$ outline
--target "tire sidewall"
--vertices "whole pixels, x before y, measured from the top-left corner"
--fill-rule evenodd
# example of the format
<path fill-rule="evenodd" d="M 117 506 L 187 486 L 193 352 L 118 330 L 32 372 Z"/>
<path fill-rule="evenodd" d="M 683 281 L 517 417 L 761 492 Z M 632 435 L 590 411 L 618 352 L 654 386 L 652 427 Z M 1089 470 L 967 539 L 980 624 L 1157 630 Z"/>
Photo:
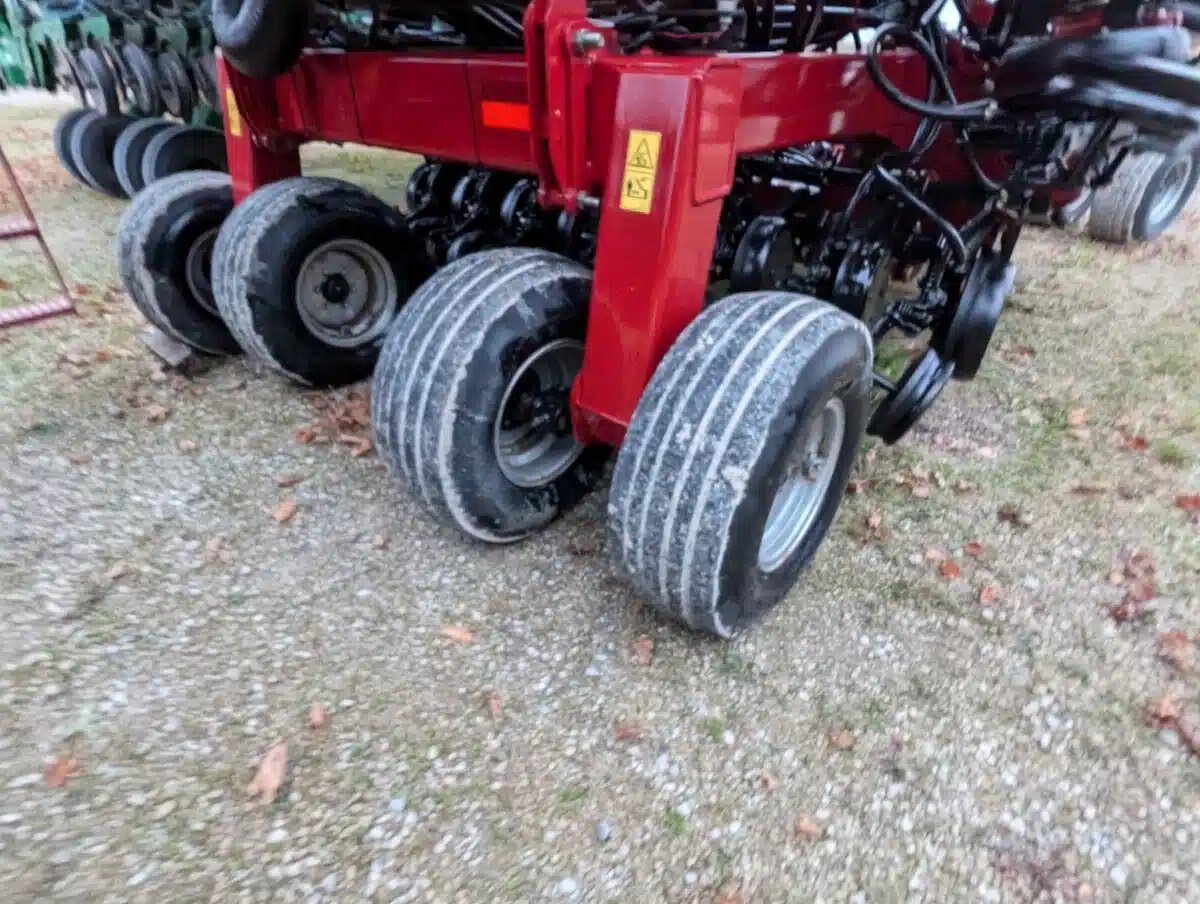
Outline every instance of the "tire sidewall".
<path fill-rule="evenodd" d="M 588 494 L 599 481 L 610 452 L 606 447 L 588 446 L 565 472 L 539 488 L 517 487 L 505 476 L 495 455 L 494 432 L 506 388 L 523 363 L 540 348 L 559 339 L 585 340 L 591 280 L 566 278 L 530 290 L 522 296 L 522 305 L 513 307 L 491 326 L 461 373 L 451 405 L 452 410 L 464 413 L 454 418 L 448 468 L 453 476 L 455 491 L 468 498 L 471 517 L 482 530 L 501 541 L 518 540 L 543 527 Z"/>
<path fill-rule="evenodd" d="M 1157 220 L 1153 219 L 1156 198 L 1161 190 L 1166 177 L 1181 155 L 1167 156 L 1151 177 L 1146 187 L 1144 195 L 1138 209 L 1132 232 L 1133 239 L 1145 242 L 1152 241 L 1166 231 L 1176 220 L 1191 198 L 1200 179 L 1200 155 L 1191 154 L 1191 167 L 1185 188 L 1169 212 Z"/>
<path fill-rule="evenodd" d="M 333 386 L 356 382 L 370 376 L 388 331 L 382 329 L 372 341 L 354 348 L 340 348 L 326 344 L 307 329 L 298 311 L 296 291 L 302 263 L 319 247 L 337 239 L 359 239 L 379 251 L 391 266 L 397 288 L 397 313 L 416 286 L 409 273 L 409 247 L 400 221 L 381 220 L 381 211 L 342 194 L 340 204 L 326 196 L 314 205 L 300 203 L 289 208 L 253 251 L 245 286 L 255 328 L 276 361 L 287 371 L 318 385 Z"/>
<path fill-rule="evenodd" d="M 766 445 L 756 460 L 748 477 L 748 490 L 734 512 L 728 527 L 728 545 L 719 577 L 721 607 L 715 614 L 725 634 L 756 620 L 780 602 L 816 553 L 839 509 L 869 417 L 869 399 L 862 382 L 861 336 L 846 329 L 831 335 L 812 356 L 773 419 Z M 783 465 L 799 432 L 835 395 L 844 402 L 846 419 L 845 432 L 834 475 L 818 513 L 807 534 L 782 566 L 768 574 L 758 568 L 758 553 L 764 529 L 774 498 L 785 477 Z"/>

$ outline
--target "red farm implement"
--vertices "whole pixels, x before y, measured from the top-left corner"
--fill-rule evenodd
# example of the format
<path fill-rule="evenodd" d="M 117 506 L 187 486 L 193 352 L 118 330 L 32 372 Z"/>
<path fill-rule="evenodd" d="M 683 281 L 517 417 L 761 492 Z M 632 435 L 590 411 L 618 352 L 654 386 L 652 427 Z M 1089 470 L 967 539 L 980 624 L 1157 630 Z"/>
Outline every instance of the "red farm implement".
<path fill-rule="evenodd" d="M 1130 149 L 1192 143 L 1200 125 L 1200 87 L 1167 4 L 1151 20 L 1139 5 L 926 0 L 846 7 L 735 0 L 647 3 L 565 1 L 296 4 L 268 0 L 217 0 L 214 9 L 231 178 L 209 173 L 173 177 L 133 203 L 122 234 L 122 268 L 134 299 L 156 324 L 205 352 L 245 351 L 298 382 L 331 386 L 373 376 L 372 418 L 379 453 L 436 515 L 484 542 L 515 542 L 546 525 L 595 486 L 617 448 L 607 511 L 613 560 L 656 608 L 696 628 L 727 636 L 780 601 L 813 556 L 836 512 L 863 434 L 899 441 L 952 380 L 977 373 L 1012 283 L 1012 253 L 1024 220 L 1108 178 Z M 408 184 L 406 214 L 346 182 L 302 177 L 299 148 L 306 141 L 351 142 L 424 155 Z M 875 368 L 875 347 L 892 333 L 918 340 L 923 350 L 896 374 Z"/>

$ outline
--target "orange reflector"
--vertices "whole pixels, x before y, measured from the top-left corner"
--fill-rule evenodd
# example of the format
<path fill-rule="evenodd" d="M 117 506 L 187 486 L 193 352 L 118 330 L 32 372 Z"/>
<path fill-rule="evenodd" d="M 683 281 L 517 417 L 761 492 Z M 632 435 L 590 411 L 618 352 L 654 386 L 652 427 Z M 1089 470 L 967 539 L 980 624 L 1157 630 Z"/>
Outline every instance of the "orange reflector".
<path fill-rule="evenodd" d="M 519 103 L 495 101 L 481 101 L 481 108 L 482 124 L 486 127 L 525 131 L 530 131 L 530 113 L 528 105 Z"/>

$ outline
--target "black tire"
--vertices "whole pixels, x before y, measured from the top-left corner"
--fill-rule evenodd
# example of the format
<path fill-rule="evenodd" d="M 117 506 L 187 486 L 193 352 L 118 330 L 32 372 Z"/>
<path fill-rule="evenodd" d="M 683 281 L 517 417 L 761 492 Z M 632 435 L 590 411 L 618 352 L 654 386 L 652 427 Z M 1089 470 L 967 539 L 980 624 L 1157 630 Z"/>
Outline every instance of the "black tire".
<path fill-rule="evenodd" d="M 195 85 L 198 97 L 202 101 L 217 110 L 221 109 L 221 102 L 219 94 L 217 69 L 215 55 L 210 51 L 197 51 L 188 61 L 193 83 Z"/>
<path fill-rule="evenodd" d="M 113 167 L 113 154 L 117 140 L 131 120 L 122 116 L 109 116 L 93 111 L 77 122 L 71 131 L 70 139 L 70 156 L 83 181 L 93 189 L 115 198 L 125 198 L 126 194 Z"/>
<path fill-rule="evenodd" d="M 226 146 L 224 134 L 214 129 L 196 126 L 177 124 L 158 132 L 151 140 L 145 149 L 142 159 L 142 180 L 145 185 L 149 185 L 164 177 L 182 172 L 201 170 L 227 172 Z"/>
<path fill-rule="evenodd" d="M 656 609 L 692 628 L 728 637 L 778 604 L 814 555 L 838 509 L 868 416 L 868 393 L 873 360 L 872 343 L 864 324 L 825 301 L 779 291 L 732 295 L 705 310 L 682 334 L 658 367 L 635 412 L 614 471 L 608 510 L 610 548 L 613 559 Z M 831 435 L 825 456 L 812 460 L 819 469 L 808 497 L 811 501 L 785 543 L 770 547 L 762 542 L 772 505 L 813 419 L 827 423 L 843 428 Z"/>
<path fill-rule="evenodd" d="M 1088 225 L 1088 232 L 1093 238 L 1112 243 L 1147 242 L 1156 238 L 1172 225 L 1189 201 L 1200 178 L 1200 158 L 1195 155 L 1144 153 L 1128 159 L 1119 167 L 1110 184 L 1097 190 Z M 1185 171 L 1180 179 L 1179 170 Z"/>
<path fill-rule="evenodd" d="M 158 74 L 154 59 L 143 47 L 134 44 L 126 43 L 118 50 L 126 68 L 126 82 L 131 101 L 139 114 L 146 117 L 156 117 L 161 115 L 164 109 L 160 91 Z"/>
<path fill-rule="evenodd" d="M 227 324 L 246 352 L 281 375 L 305 385 L 338 386 L 360 381 L 371 374 L 390 324 L 420 280 L 420 254 L 409 237 L 404 219 L 396 210 L 364 190 L 339 180 L 298 177 L 269 186 L 238 206 L 221 233 L 216 250 L 215 287 L 218 306 Z M 363 320 L 342 332 L 301 307 L 301 286 L 307 273 L 323 273 L 322 287 L 308 286 L 313 299 L 334 313 L 337 304 L 324 289 L 330 279 L 340 280 L 342 305 L 362 288 L 373 303 L 364 303 Z M 335 260 L 356 267 L 353 273 L 325 269 L 315 255 L 343 255 Z"/>
<path fill-rule="evenodd" d="M 237 354 L 241 350 L 216 311 L 210 287 L 206 289 L 205 276 L 211 281 L 211 253 L 218 230 L 234 207 L 230 179 L 222 173 L 179 173 L 158 183 L 152 192 L 141 192 L 128 207 L 120 223 L 117 247 L 119 271 L 127 293 L 148 320 L 169 336 L 206 354 Z"/>
<path fill-rule="evenodd" d="M 83 178 L 70 153 L 71 134 L 82 118 L 92 112 L 86 109 L 77 109 L 65 113 L 57 122 L 53 131 L 53 146 L 57 157 L 65 169 L 78 181 L 82 182 Z"/>
<path fill-rule="evenodd" d="M 389 333 L 372 385 L 372 423 L 376 446 L 391 471 L 400 476 L 438 518 L 489 544 L 515 542 L 541 529 L 581 499 L 599 480 L 609 452 L 605 447 L 573 448 L 540 483 L 514 484 L 497 454 L 498 423 L 510 383 L 532 357 L 553 343 L 571 342 L 582 352 L 592 273 L 560 255 L 536 249 L 499 249 L 473 254 L 441 269 L 415 293 Z"/>
<path fill-rule="evenodd" d="M 89 107 L 107 116 L 117 116 L 120 112 L 120 94 L 115 74 L 99 51 L 90 47 L 80 49 L 77 58 L 78 72 L 83 92 L 87 95 Z"/>
<path fill-rule="evenodd" d="M 1052 210 L 1050 214 L 1050 221 L 1059 228 L 1066 229 L 1078 224 L 1090 213 L 1095 199 L 1095 189 L 1085 188 L 1076 199 Z"/>
<path fill-rule="evenodd" d="M 297 61 L 308 35 L 313 13 L 312 0 L 214 0 L 212 12 L 214 35 L 228 62 L 241 72 L 251 77 L 270 78 L 288 71 Z"/>
<path fill-rule="evenodd" d="M 150 118 L 137 120 L 129 124 L 121 133 L 114 148 L 113 157 L 113 167 L 124 191 L 131 197 L 137 194 L 146 184 L 143 177 L 143 162 L 146 150 L 154 138 L 163 131 L 174 126 L 166 120 Z"/>
<path fill-rule="evenodd" d="M 186 122 L 190 120 L 195 104 L 195 92 L 187 66 L 179 53 L 169 46 L 158 53 L 156 60 L 159 94 L 166 112 Z"/>

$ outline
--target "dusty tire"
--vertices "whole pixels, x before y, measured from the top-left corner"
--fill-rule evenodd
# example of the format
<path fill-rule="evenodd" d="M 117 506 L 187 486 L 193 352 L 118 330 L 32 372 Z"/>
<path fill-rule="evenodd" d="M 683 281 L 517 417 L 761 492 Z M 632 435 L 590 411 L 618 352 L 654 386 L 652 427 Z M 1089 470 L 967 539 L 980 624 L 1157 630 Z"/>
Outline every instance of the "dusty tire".
<path fill-rule="evenodd" d="M 141 119 L 130 123 L 121 133 L 113 150 L 113 167 L 122 187 L 129 197 L 133 197 L 144 188 L 143 165 L 146 150 L 154 138 L 162 132 L 173 127 L 170 122 L 160 119 Z"/>
<path fill-rule="evenodd" d="M 299 177 L 268 186 L 237 207 L 220 236 L 216 250 L 215 287 L 219 309 L 245 351 L 274 371 L 304 385 L 340 386 L 370 377 L 390 323 L 420 280 L 404 218 L 381 200 L 354 185 L 337 180 Z"/>
<path fill-rule="evenodd" d="M 532 249 L 502 249 L 472 254 L 438 271 L 415 294 L 395 322 L 380 357 L 372 388 L 372 423 L 376 446 L 391 471 L 401 477 L 436 517 L 489 544 L 515 542 L 544 527 L 577 502 L 597 484 L 609 453 L 604 447 L 580 447 L 571 436 L 566 394 L 574 374 L 564 370 L 564 386 L 543 387 L 556 392 L 566 423 L 555 417 L 539 437 L 505 425 L 504 417 L 522 403 L 514 392 L 538 361 L 546 361 L 546 350 L 582 355 L 591 283 L 590 271 L 554 253 Z M 540 460 L 526 453 L 545 448 L 544 469 L 513 470 Z"/>
<path fill-rule="evenodd" d="M 1049 217 L 1051 224 L 1059 228 L 1067 229 L 1078 224 L 1084 220 L 1091 210 L 1095 200 L 1095 190 L 1087 187 L 1076 199 L 1052 210 Z"/>
<path fill-rule="evenodd" d="M 70 110 L 58 119 L 53 131 L 53 146 L 57 157 L 64 168 L 78 181 L 82 182 L 83 178 L 70 153 L 71 134 L 80 120 L 92 112 L 86 109 Z"/>
<path fill-rule="evenodd" d="M 160 93 L 157 69 L 153 57 L 143 48 L 135 44 L 126 43 L 120 47 L 119 52 L 126 69 L 126 82 L 131 101 L 140 115 L 147 117 L 156 117 L 163 113 L 163 105 Z"/>
<path fill-rule="evenodd" d="M 656 371 L 635 412 L 614 470 L 608 513 L 610 549 L 615 562 L 656 609 L 692 628 L 728 637 L 772 608 L 782 599 L 814 555 L 838 509 L 868 415 L 868 391 L 873 358 L 871 338 L 862 323 L 826 302 L 781 291 L 732 295 L 705 310 L 672 347 Z M 794 512 L 800 520 L 788 520 L 786 503 L 775 521 L 773 504 L 790 500 L 793 486 L 804 504 Z M 831 430 L 827 447 L 807 448 L 817 424 Z M 792 470 L 799 453 L 815 475 Z"/>
<path fill-rule="evenodd" d="M 241 350 L 218 314 L 211 292 L 211 253 L 218 231 L 234 205 L 229 177 L 216 173 L 182 173 L 161 181 L 152 192 L 141 192 L 128 207 L 119 226 L 117 249 L 119 271 L 127 293 L 148 320 L 168 335 L 200 351 L 214 355 L 236 354 Z"/>
<path fill-rule="evenodd" d="M 141 177 L 144 185 L 149 185 L 167 176 L 183 172 L 203 170 L 227 172 L 226 146 L 224 134 L 219 131 L 202 127 L 176 124 L 155 134 L 143 152 Z"/>
<path fill-rule="evenodd" d="M 1151 241 L 1163 233 L 1175 220 L 1186 205 L 1200 179 L 1200 161 L 1194 156 L 1145 153 L 1127 159 L 1118 169 L 1110 184 L 1097 190 L 1088 225 L 1088 235 L 1103 241 L 1120 244 Z"/>
<path fill-rule="evenodd" d="M 297 61 L 307 37 L 312 14 L 312 0 L 220 0 L 214 0 L 212 14 L 214 35 L 229 64 L 250 77 L 270 78 L 288 71 Z"/>
<path fill-rule="evenodd" d="M 117 116 L 120 112 L 120 93 L 116 76 L 111 67 L 98 50 L 87 47 L 80 50 L 77 56 L 78 75 L 81 81 L 81 88 L 88 100 L 88 106 L 100 113 L 109 116 Z"/>
<path fill-rule="evenodd" d="M 113 168 L 113 155 L 116 143 L 121 133 L 131 122 L 129 118 L 121 116 L 107 116 L 93 111 L 79 120 L 70 131 L 70 157 L 84 182 L 95 190 L 115 198 L 125 198 L 126 194 Z"/>

